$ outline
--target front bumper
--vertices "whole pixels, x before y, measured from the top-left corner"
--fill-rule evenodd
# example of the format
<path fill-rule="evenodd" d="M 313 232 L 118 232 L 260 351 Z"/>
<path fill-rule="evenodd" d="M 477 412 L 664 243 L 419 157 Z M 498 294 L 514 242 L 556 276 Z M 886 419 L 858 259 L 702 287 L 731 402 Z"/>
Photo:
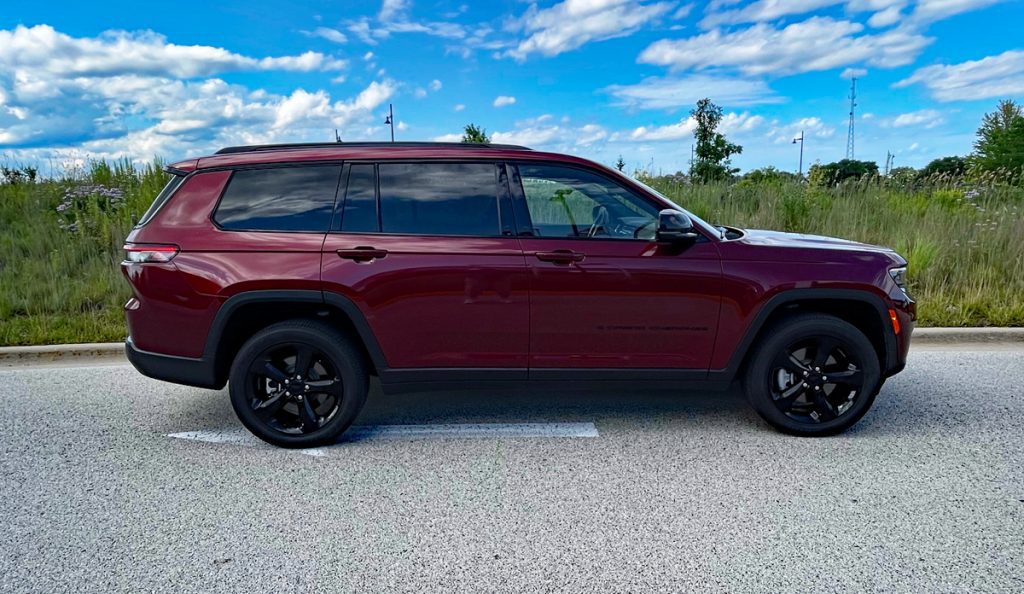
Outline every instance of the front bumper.
<path fill-rule="evenodd" d="M 155 353 L 138 349 L 133 343 L 130 336 L 125 343 L 126 357 L 139 372 L 151 378 L 174 383 L 210 389 L 220 389 L 226 384 L 222 381 L 218 381 L 215 367 L 212 362 L 204 358 L 191 358 Z"/>

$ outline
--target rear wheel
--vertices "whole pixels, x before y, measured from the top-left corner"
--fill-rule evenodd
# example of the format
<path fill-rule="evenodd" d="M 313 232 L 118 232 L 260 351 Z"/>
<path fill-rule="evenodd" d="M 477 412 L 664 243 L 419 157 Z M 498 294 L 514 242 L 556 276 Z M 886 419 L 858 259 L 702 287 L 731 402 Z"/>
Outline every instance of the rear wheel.
<path fill-rule="evenodd" d="M 230 372 L 229 388 L 232 405 L 240 421 L 257 437 L 274 445 L 291 448 L 310 447 L 333 443 L 352 423 L 364 404 L 368 389 L 368 374 L 362 356 L 347 337 L 328 325 L 313 320 L 293 320 L 272 325 L 257 333 L 245 343 L 236 356 Z"/>
<path fill-rule="evenodd" d="M 818 314 L 803 314 L 785 320 L 774 327 L 757 347 L 748 365 L 745 380 L 745 388 L 748 400 L 761 417 L 774 427 L 786 433 L 808 436 L 832 435 L 844 431 L 858 421 L 869 409 L 880 386 L 880 366 L 875 350 L 865 335 L 849 323 L 831 316 Z"/>

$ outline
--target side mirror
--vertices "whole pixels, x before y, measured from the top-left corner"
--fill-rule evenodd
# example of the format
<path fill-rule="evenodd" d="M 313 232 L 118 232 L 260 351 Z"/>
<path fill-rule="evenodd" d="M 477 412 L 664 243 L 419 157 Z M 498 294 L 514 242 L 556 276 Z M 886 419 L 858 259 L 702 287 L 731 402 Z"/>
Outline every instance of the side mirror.
<path fill-rule="evenodd" d="M 691 220 L 684 213 L 671 209 L 666 209 L 659 212 L 657 233 L 656 234 L 656 241 L 660 243 L 675 244 L 692 242 L 699 238 L 699 234 L 693 231 L 693 225 Z"/>

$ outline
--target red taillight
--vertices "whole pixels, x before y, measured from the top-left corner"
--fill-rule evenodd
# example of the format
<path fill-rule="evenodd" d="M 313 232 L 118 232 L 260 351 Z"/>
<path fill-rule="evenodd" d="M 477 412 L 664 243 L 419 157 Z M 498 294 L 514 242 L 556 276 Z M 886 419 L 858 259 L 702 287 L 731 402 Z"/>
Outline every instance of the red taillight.
<path fill-rule="evenodd" d="M 179 250 L 177 246 L 173 245 L 137 244 L 125 244 L 123 249 L 125 250 L 127 261 L 137 263 L 164 263 L 169 262 L 175 257 Z"/>
<path fill-rule="evenodd" d="M 892 309 L 889 309 L 889 314 L 893 329 L 894 332 L 897 336 L 900 332 L 900 325 L 896 310 Z"/>

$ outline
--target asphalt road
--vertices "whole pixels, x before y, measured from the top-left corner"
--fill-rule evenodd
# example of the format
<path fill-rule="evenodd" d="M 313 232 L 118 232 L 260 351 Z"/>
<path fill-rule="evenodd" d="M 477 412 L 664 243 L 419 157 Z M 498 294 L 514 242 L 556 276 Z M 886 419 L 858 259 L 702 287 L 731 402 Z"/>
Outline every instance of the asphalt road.
<path fill-rule="evenodd" d="M 221 444 L 170 438 L 169 433 L 214 430 L 241 436 L 225 395 L 146 380 L 126 365 L 27 368 L 0 371 L 0 592 L 386 592 L 821 591 L 1024 592 L 1024 350 L 914 351 L 907 371 L 888 382 L 870 415 L 844 436 L 814 440 L 786 437 L 767 429 L 735 394 L 424 394 L 390 398 L 374 395 L 357 424 L 591 423 L 598 437 L 376 438 L 371 433 L 312 456 L 236 439 Z"/>

